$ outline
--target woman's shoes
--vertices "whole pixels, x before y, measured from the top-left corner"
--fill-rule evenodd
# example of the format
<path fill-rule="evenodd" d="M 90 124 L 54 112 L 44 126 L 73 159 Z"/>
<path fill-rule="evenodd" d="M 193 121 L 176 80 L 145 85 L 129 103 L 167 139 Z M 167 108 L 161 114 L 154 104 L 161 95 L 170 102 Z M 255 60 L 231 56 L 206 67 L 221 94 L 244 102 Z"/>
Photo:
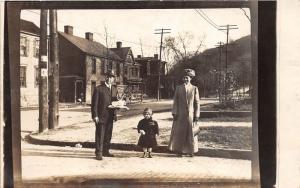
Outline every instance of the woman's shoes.
<path fill-rule="evenodd" d="M 189 157 L 194 157 L 194 154 L 192 153 L 187 155 Z"/>
<path fill-rule="evenodd" d="M 189 157 L 194 157 L 194 153 L 189 153 L 191 154 L 183 154 L 185 155 L 187 155 Z M 183 155 L 182 153 L 176 153 L 176 156 L 179 157 L 183 157 Z"/>

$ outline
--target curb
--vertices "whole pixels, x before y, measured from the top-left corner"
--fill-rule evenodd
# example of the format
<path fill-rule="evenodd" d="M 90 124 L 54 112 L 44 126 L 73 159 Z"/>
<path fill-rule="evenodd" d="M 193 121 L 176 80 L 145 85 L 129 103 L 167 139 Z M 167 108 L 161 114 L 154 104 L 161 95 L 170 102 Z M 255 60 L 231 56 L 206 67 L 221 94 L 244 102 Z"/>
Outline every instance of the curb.
<path fill-rule="evenodd" d="M 207 118 L 224 117 L 250 117 L 252 116 L 252 112 L 250 111 L 201 111 L 200 114 L 200 118 Z"/>
<path fill-rule="evenodd" d="M 199 148 L 199 151 L 194 155 L 196 156 L 215 157 L 219 158 L 238 159 L 251 160 L 252 156 L 252 154 L 251 150 L 228 149 L 224 149 L 216 148 L 212 149 L 208 148 Z M 25 138 L 29 143 L 34 144 L 43 145 L 60 146 L 64 147 L 67 146 L 71 147 L 75 147 L 75 145 L 79 143 L 80 144 L 85 148 L 94 148 L 94 142 L 76 142 L 62 141 L 46 140 L 38 139 L 33 136 L 30 134 Z M 132 151 L 141 151 L 141 148 L 134 144 L 129 144 L 111 143 L 111 149 L 121 150 Z M 166 145 L 162 145 L 164 146 L 158 146 L 154 148 L 153 147 L 153 152 L 160 153 L 171 153 L 168 149 Z"/>
<path fill-rule="evenodd" d="M 252 116 L 252 112 L 250 111 L 201 111 L 200 114 L 200 119 L 203 118 L 208 118 L 225 117 L 232 117 L 237 118 L 246 117 L 250 117 Z M 153 113 L 170 112 L 171 114 L 171 110 L 169 109 L 161 109 L 159 110 L 154 110 Z M 125 118 L 130 117 L 131 117 L 139 114 L 131 114 L 133 115 L 129 115 Z"/>

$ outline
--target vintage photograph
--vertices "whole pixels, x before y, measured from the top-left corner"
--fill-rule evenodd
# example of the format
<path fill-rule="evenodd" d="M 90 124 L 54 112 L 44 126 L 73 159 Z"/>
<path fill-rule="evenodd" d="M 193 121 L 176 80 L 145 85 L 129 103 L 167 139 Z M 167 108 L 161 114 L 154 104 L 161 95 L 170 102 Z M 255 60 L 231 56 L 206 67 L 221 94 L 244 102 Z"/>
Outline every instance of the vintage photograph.
<path fill-rule="evenodd" d="M 74 183 L 79 184 L 108 183 L 145 183 L 158 182 L 186 183 L 231 182 L 248 187 L 258 187 L 259 178 L 257 124 L 257 104 L 253 103 L 257 99 L 255 74 L 257 68 L 253 38 L 253 9 L 243 6 L 231 8 L 184 8 L 96 9 L 46 9 L 24 9 L 20 10 L 19 37 L 19 89 L 21 177 L 21 182 L 42 183 Z"/>

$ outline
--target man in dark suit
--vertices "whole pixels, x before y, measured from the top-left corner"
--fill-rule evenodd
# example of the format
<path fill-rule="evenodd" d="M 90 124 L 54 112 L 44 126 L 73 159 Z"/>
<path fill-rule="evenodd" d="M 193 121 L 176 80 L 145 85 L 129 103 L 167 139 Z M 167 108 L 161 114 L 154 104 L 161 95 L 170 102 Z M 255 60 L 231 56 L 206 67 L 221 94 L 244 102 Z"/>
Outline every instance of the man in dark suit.
<path fill-rule="evenodd" d="M 93 93 L 91 106 L 92 118 L 94 121 L 96 126 L 95 139 L 95 152 L 97 160 L 102 160 L 102 156 L 114 157 L 109 151 L 110 147 L 110 143 L 112 135 L 113 125 L 113 121 L 116 120 L 116 109 L 110 108 L 111 102 L 117 100 L 118 93 L 116 87 L 112 85 L 114 81 L 115 76 L 112 71 L 108 71 L 106 75 L 105 83 L 101 84 L 95 88 Z"/>

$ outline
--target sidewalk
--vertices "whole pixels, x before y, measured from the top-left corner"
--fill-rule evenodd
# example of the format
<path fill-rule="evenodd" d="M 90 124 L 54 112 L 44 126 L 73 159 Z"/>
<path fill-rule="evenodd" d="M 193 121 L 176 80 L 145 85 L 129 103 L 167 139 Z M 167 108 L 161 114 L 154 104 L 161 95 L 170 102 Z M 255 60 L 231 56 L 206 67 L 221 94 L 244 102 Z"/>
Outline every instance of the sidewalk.
<path fill-rule="evenodd" d="M 234 150 L 227 150 L 215 148 L 201 148 L 197 155 L 193 158 L 187 157 L 178 158 L 166 151 L 166 143 L 162 143 L 165 136 L 169 137 L 168 133 L 163 134 L 158 137 L 158 142 L 160 146 L 153 153 L 154 158 L 150 159 L 146 158 L 140 158 L 141 153 L 140 149 L 136 145 L 138 138 L 136 127 L 139 120 L 143 118 L 140 112 L 146 105 L 156 109 L 153 118 L 159 122 L 160 130 L 169 129 L 172 125 L 170 107 L 172 101 L 162 101 L 158 103 L 153 102 L 132 106 L 131 113 L 124 116 L 120 116 L 119 120 L 115 122 L 112 139 L 112 152 L 116 157 L 106 157 L 101 161 L 95 160 L 94 149 L 93 150 L 95 126 L 90 117 L 90 108 L 78 107 L 60 110 L 60 124 L 58 128 L 54 130 L 49 130 L 39 134 L 35 133 L 38 128 L 38 110 L 21 111 L 22 125 L 21 124 L 23 137 L 22 146 L 22 177 L 24 182 L 39 183 L 47 182 L 56 183 L 92 183 L 96 181 L 131 182 L 165 182 L 166 184 L 179 182 L 239 182 L 234 185 L 246 183 L 248 188 L 251 181 L 251 170 L 250 151 Z M 250 122 L 218 122 L 208 121 L 203 123 L 203 126 L 227 126 L 248 127 L 252 126 Z M 32 142 L 39 145 L 27 144 L 28 139 Z M 83 147 L 73 147 L 79 142 Z M 29 138 L 24 136 L 31 132 Z"/>
<path fill-rule="evenodd" d="M 154 181 L 157 182 L 239 182 L 250 181 L 251 177 L 251 162 L 247 160 L 226 159 L 209 157 L 186 157 L 178 158 L 170 154 L 164 154 L 154 153 L 152 158 L 140 158 L 141 152 L 124 151 L 116 150 L 111 151 L 116 157 L 106 157 L 101 161 L 95 160 L 94 154 L 94 150 L 89 148 L 60 147 L 52 146 L 39 146 L 22 143 L 22 177 L 23 181 L 41 183 L 41 182 L 62 183 L 74 182 L 79 183 L 87 182 L 95 180 L 117 181 L 144 182 Z"/>

